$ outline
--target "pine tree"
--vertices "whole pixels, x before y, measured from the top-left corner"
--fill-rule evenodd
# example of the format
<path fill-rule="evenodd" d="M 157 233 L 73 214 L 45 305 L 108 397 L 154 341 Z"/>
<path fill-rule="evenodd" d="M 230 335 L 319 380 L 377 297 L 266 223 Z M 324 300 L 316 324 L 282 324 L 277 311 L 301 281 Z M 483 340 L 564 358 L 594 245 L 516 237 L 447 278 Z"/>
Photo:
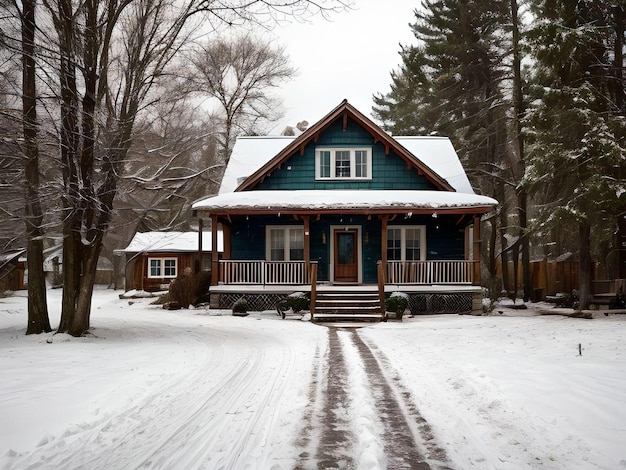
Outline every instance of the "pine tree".
<path fill-rule="evenodd" d="M 525 172 L 517 161 L 522 158 L 521 151 L 516 154 L 510 140 L 512 133 L 520 131 L 511 128 L 512 100 L 510 80 L 511 30 L 511 3 L 500 0 L 494 1 L 424 0 L 421 10 L 415 10 L 416 21 L 412 26 L 417 45 L 401 47 L 402 66 L 392 74 L 391 90 L 387 95 L 374 95 L 374 114 L 383 124 L 385 128 L 395 134 L 426 134 L 435 133 L 449 136 L 458 152 L 472 182 L 483 193 L 495 197 L 502 203 L 500 220 L 501 228 L 502 253 L 504 258 L 510 248 L 507 243 L 509 212 L 518 206 L 518 194 L 513 190 Z M 493 245 L 489 256 L 495 256 Z M 489 266 L 495 267 L 495 262 L 489 262 Z"/>
<path fill-rule="evenodd" d="M 623 47 L 623 8 L 612 1 L 568 1 L 542 0 L 534 3 L 535 26 L 532 32 L 533 48 L 537 74 L 528 119 L 533 129 L 527 177 L 535 189 L 543 188 L 547 202 L 543 207 L 542 222 L 548 227 L 567 224 L 577 230 L 580 261 L 580 306 L 586 307 L 590 299 L 592 232 L 599 232 L 607 226 L 614 226 L 617 214 L 624 210 L 626 203 L 624 182 L 622 178 L 626 163 L 625 126 L 623 100 L 625 82 L 621 74 L 624 67 L 623 57 L 615 53 L 615 46 Z"/>

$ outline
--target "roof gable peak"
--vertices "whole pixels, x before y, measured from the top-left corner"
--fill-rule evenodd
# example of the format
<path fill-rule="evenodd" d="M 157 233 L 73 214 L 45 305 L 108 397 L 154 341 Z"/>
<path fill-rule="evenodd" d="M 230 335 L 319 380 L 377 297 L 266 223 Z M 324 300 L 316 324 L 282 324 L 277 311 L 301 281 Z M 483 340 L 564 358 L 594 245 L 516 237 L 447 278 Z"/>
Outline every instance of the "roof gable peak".
<path fill-rule="evenodd" d="M 380 127 L 349 103 L 345 98 L 341 103 L 320 120 L 311 126 L 298 136 L 276 155 L 255 172 L 239 184 L 235 191 L 242 191 L 249 190 L 255 187 L 267 176 L 277 169 L 295 153 L 304 154 L 305 148 L 310 142 L 317 142 L 322 134 L 334 123 L 341 119 L 342 130 L 346 131 L 350 119 L 371 135 L 375 145 L 379 143 L 384 146 L 386 156 L 392 151 L 406 162 L 408 168 L 414 168 L 420 175 L 424 175 L 438 190 L 449 191 L 456 191 L 449 183 L 421 161 Z"/>

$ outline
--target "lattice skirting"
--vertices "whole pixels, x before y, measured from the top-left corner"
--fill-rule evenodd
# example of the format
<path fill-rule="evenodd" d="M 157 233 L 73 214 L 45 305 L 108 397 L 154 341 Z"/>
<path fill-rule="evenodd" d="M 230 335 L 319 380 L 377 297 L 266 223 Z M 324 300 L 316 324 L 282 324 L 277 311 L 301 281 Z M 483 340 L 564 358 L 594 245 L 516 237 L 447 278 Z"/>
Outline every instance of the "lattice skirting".
<path fill-rule="evenodd" d="M 453 293 L 449 294 L 409 294 L 409 307 L 413 315 L 428 313 L 459 313 L 472 311 L 473 303 L 473 298 L 471 293 Z"/>
<path fill-rule="evenodd" d="M 461 313 L 473 311 L 473 298 L 472 293 L 428 294 L 417 294 L 411 293 L 409 296 L 409 307 L 412 315 L 436 313 Z M 212 295 L 211 308 L 228 309 L 232 309 L 235 302 L 242 298 L 244 298 L 248 304 L 248 311 L 254 311 L 275 310 L 277 301 L 285 298 L 286 294 L 264 294 L 256 293 L 252 294 L 234 293 L 221 293 Z"/>
<path fill-rule="evenodd" d="M 223 309 L 232 309 L 233 305 L 240 299 L 245 299 L 248 305 L 248 310 L 251 311 L 275 310 L 277 301 L 287 296 L 283 294 L 252 294 L 230 293 L 221 293 L 219 294 L 218 308 Z"/>

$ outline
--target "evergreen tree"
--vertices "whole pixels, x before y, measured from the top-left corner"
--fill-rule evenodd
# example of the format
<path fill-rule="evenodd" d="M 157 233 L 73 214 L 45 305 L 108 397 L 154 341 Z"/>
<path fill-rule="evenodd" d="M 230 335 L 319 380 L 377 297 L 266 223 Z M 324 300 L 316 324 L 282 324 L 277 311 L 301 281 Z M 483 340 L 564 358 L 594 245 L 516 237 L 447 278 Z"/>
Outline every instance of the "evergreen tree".
<path fill-rule="evenodd" d="M 541 189 L 546 197 L 541 220 L 547 227 L 564 226 L 576 227 L 580 260 L 580 303 L 582 308 L 586 307 L 590 299 L 592 232 L 601 232 L 603 228 L 614 227 L 617 215 L 624 210 L 626 200 L 623 176 L 626 162 L 624 90 L 622 47 L 624 34 L 622 6 L 613 1 L 571 1 L 539 0 L 532 5 L 535 25 L 531 35 L 536 66 L 536 85 L 532 87 L 533 100 L 528 115 L 528 121 L 533 130 L 526 178 L 535 190 Z"/>
<path fill-rule="evenodd" d="M 510 120 L 513 113 L 511 85 L 511 3 L 499 0 L 494 2 L 467 0 L 424 0 L 421 10 L 415 10 L 416 22 L 411 26 L 418 43 L 401 48 L 402 66 L 392 74 L 391 90 L 387 95 L 374 95 L 374 116 L 380 120 L 385 128 L 395 134 L 426 134 L 435 133 L 449 136 L 453 142 L 473 184 L 483 193 L 497 198 L 502 204 L 500 217 L 502 250 L 504 258 L 509 248 L 505 235 L 509 228 L 509 211 L 522 206 L 514 189 L 523 176 L 523 165 L 519 165 L 522 149 L 518 146 L 518 152 L 511 143 L 511 135 L 520 130 L 511 126 Z M 490 257 L 496 256 L 493 245 L 490 251 Z M 496 268 L 493 260 L 486 265 Z M 520 237 L 515 229 L 514 237 Z"/>

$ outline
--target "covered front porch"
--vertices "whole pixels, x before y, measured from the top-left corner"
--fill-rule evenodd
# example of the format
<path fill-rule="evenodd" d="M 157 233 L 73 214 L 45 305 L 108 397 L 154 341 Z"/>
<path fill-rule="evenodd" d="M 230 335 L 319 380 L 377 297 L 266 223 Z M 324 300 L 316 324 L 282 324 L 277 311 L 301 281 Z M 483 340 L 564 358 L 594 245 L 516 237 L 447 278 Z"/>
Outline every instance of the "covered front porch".
<path fill-rule="evenodd" d="M 294 292 L 306 292 L 311 301 L 311 313 L 315 319 L 318 293 L 333 291 L 356 294 L 360 291 L 374 292 L 379 300 L 378 314 L 382 315 L 386 295 L 395 291 L 405 292 L 411 299 L 411 309 L 416 312 L 453 311 L 468 311 L 480 308 L 480 216 L 492 207 L 488 204 L 467 205 L 468 195 L 458 196 L 459 203 L 454 202 L 455 194 L 445 193 L 446 202 L 435 204 L 415 199 L 428 196 L 417 192 L 387 191 L 387 200 L 380 202 L 380 193 L 375 198 L 371 191 L 324 191 L 322 200 L 312 201 L 310 194 L 302 201 L 302 191 L 272 191 L 270 203 L 248 201 L 249 197 L 268 197 L 264 192 L 234 193 L 220 203 L 220 197 L 213 198 L 207 207 L 196 207 L 198 216 L 211 219 L 212 236 L 217 237 L 218 227 L 222 229 L 224 237 L 224 253 L 211 259 L 212 281 L 210 292 L 212 307 L 229 309 L 238 298 L 246 298 L 253 309 L 271 309 L 277 300 Z M 388 201 L 390 193 L 398 202 Z M 323 200 L 333 196 L 331 201 Z"/>
<path fill-rule="evenodd" d="M 238 297 L 248 297 L 259 308 L 265 309 L 282 296 L 301 291 L 310 296 L 312 313 L 315 318 L 318 293 L 333 289 L 358 294 L 357 290 L 367 290 L 379 296 L 379 314 L 384 313 L 385 296 L 394 290 L 409 293 L 416 311 L 442 311 L 455 298 L 453 311 L 466 311 L 480 308 L 480 216 L 493 208 L 493 200 L 481 196 L 437 191 L 302 190 L 298 191 L 260 191 L 238 192 L 217 196 L 195 204 L 196 214 L 202 219 L 210 218 L 212 236 L 217 241 L 218 227 L 222 229 L 224 238 L 224 251 L 221 257 L 215 256 L 211 260 L 212 278 L 210 290 L 212 306 L 229 309 Z"/>

